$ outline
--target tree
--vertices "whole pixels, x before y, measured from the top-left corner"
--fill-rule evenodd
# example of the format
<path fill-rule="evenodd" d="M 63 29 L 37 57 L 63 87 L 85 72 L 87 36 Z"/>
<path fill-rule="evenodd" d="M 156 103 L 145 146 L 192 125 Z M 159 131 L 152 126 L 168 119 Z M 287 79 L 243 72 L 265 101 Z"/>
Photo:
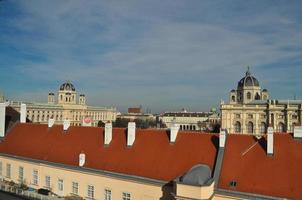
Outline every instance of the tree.
<path fill-rule="evenodd" d="M 99 121 L 98 123 L 98 127 L 105 127 L 105 123 L 103 121 Z"/>

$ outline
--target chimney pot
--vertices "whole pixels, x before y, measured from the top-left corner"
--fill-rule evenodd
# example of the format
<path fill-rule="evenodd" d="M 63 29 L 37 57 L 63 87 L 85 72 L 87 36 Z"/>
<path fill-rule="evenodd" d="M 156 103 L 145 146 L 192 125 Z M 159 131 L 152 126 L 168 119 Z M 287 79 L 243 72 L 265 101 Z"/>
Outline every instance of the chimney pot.
<path fill-rule="evenodd" d="M 274 137 L 274 131 L 273 127 L 268 127 L 267 132 L 267 155 L 273 155 L 273 151 Z"/>
<path fill-rule="evenodd" d="M 297 139 L 302 139 L 302 126 L 295 126 L 294 129 L 294 138 Z"/>
<path fill-rule="evenodd" d="M 219 135 L 219 146 L 220 148 L 224 148 L 225 147 L 226 135 L 227 134 L 225 129 L 221 129 Z"/>
<path fill-rule="evenodd" d="M 80 153 L 79 156 L 79 166 L 82 167 L 84 166 L 85 162 L 85 157 L 86 157 L 84 153 Z"/>
<path fill-rule="evenodd" d="M 104 143 L 105 145 L 109 145 L 112 139 L 112 123 L 108 122 L 106 123 L 105 124 L 105 134 Z"/>
<path fill-rule="evenodd" d="M 135 140 L 135 136 L 136 126 L 135 122 L 130 122 L 128 123 L 127 136 L 127 146 L 132 146 Z"/>
<path fill-rule="evenodd" d="M 176 140 L 179 129 L 179 125 L 175 123 L 172 123 L 171 127 L 170 128 L 170 143 L 174 143 Z"/>
<path fill-rule="evenodd" d="M 70 121 L 68 120 L 64 120 L 63 123 L 63 130 L 66 131 L 67 131 L 70 126 Z"/>
<path fill-rule="evenodd" d="M 26 108 L 26 104 L 22 103 L 21 102 L 20 109 L 20 122 L 22 123 L 26 123 L 26 117 L 27 113 Z"/>
<path fill-rule="evenodd" d="M 48 128 L 50 128 L 54 125 L 55 121 L 53 118 L 49 118 L 48 123 Z"/>
<path fill-rule="evenodd" d="M 7 106 L 10 104 L 7 102 L 3 103 L 0 103 L 0 137 L 4 137 L 5 135 L 5 120 L 6 110 L 6 106 Z"/>

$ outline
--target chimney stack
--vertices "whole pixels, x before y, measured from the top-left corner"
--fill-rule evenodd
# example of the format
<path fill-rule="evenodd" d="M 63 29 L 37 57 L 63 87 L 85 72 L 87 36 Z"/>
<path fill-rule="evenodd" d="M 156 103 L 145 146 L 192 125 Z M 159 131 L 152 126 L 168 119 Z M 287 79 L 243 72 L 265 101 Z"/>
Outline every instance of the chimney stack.
<path fill-rule="evenodd" d="M 272 156 L 273 154 L 274 137 L 273 134 L 274 136 L 274 131 L 273 127 L 268 127 L 267 132 L 267 155 L 268 155 Z"/>
<path fill-rule="evenodd" d="M 112 139 L 112 123 L 108 122 L 106 123 L 105 124 L 105 132 L 104 143 L 105 145 L 109 145 Z"/>
<path fill-rule="evenodd" d="M 173 122 L 170 128 L 170 143 L 174 143 L 176 140 L 179 129 L 179 125 L 174 122 Z"/>
<path fill-rule="evenodd" d="M 220 148 L 224 148 L 225 146 L 226 137 L 227 133 L 226 129 L 221 129 L 219 135 L 219 146 Z"/>
<path fill-rule="evenodd" d="M 6 107 L 10 104 L 7 102 L 3 103 L 0 103 L 0 137 L 4 137 L 5 135 L 5 121 Z"/>
<path fill-rule="evenodd" d="M 302 126 L 294 126 L 294 139 L 302 139 Z"/>
<path fill-rule="evenodd" d="M 53 118 L 49 118 L 48 123 L 48 128 L 50 128 L 54 125 L 55 121 Z"/>
<path fill-rule="evenodd" d="M 63 130 L 66 131 L 67 131 L 70 126 L 70 121 L 68 120 L 64 120 L 63 123 Z"/>
<path fill-rule="evenodd" d="M 84 153 L 81 152 L 79 155 L 79 166 L 82 167 L 84 166 L 85 162 L 85 157 L 86 157 Z"/>
<path fill-rule="evenodd" d="M 26 123 L 26 117 L 27 113 L 26 108 L 26 104 L 22 103 L 21 102 L 20 109 L 20 122 L 22 123 Z"/>
<path fill-rule="evenodd" d="M 135 140 L 135 136 L 136 126 L 135 122 L 130 122 L 128 123 L 127 136 L 127 146 L 132 146 Z"/>

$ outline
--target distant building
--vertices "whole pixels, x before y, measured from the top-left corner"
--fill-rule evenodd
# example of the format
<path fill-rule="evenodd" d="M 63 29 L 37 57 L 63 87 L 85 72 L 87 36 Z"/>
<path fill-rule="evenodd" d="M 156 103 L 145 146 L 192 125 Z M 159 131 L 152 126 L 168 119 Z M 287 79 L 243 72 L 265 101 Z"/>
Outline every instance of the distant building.
<path fill-rule="evenodd" d="M 228 103 L 221 102 L 221 127 L 231 133 L 256 134 L 262 134 L 266 133 L 268 125 L 271 125 L 278 132 L 293 132 L 294 126 L 301 124 L 302 120 L 301 116 L 302 104 L 301 100 L 274 100 L 269 99 L 269 92 L 265 89 L 262 90 L 258 80 L 254 77 L 248 69 L 245 76 L 238 82 L 236 90 L 231 90 Z"/>
<path fill-rule="evenodd" d="M 143 114 L 144 113 L 142 107 L 131 107 L 133 108 L 128 108 L 128 114 Z"/>
<path fill-rule="evenodd" d="M 175 123 L 179 125 L 180 126 L 180 130 L 211 130 L 215 124 L 219 124 L 220 122 L 220 117 L 218 113 L 214 112 L 214 110 L 210 112 L 188 112 L 184 110 L 180 112 L 166 112 L 160 115 L 159 120 L 169 128 L 170 128 L 173 123 Z"/>
<path fill-rule="evenodd" d="M 142 120 L 155 120 L 156 118 L 153 114 L 149 113 L 144 113 L 143 108 L 141 107 L 131 107 L 133 108 L 128 108 L 128 113 L 119 113 L 117 116 L 117 118 L 126 119 L 133 121 L 137 119 Z"/>
<path fill-rule="evenodd" d="M 50 118 L 54 119 L 56 124 L 62 124 L 65 119 L 70 120 L 71 125 L 75 125 L 79 126 L 82 125 L 84 120 L 89 123 L 93 126 L 97 126 L 99 121 L 107 122 L 108 121 L 115 121 L 116 117 L 116 108 L 112 108 L 89 106 L 86 103 L 86 98 L 84 94 L 80 94 L 78 98 L 76 90 L 71 82 L 67 81 L 60 86 L 56 96 L 52 91 L 48 95 L 48 103 L 22 102 L 26 104 L 27 110 L 27 119 L 34 123 L 47 123 Z M 20 102 L 11 101 L 10 106 L 16 110 L 20 111 L 21 102 Z"/>
<path fill-rule="evenodd" d="M 64 126 L 60 125 L 47 124 L 17 123 L 0 143 L 0 190 L 15 192 L 19 194 L 31 194 L 41 188 L 47 189 L 54 194 L 67 199 L 78 199 L 82 198 L 100 200 L 105 199 L 142 200 L 196 200 L 211 199 L 215 200 L 228 199 L 301 199 L 302 193 L 302 174 L 298 173 L 302 166 L 302 133 L 301 128 L 292 135 L 285 133 L 281 134 L 275 133 L 270 129 L 266 136 L 258 139 L 252 135 L 227 134 L 223 131 L 219 134 L 197 133 L 190 131 L 178 131 L 178 125 L 173 126 L 169 129 L 137 129 L 134 122 L 130 122 L 127 128 L 112 128 L 112 123 L 106 123 L 105 128 L 97 127 Z M 30 189 L 23 192 L 21 186 L 26 186 Z M 0 103 L 0 108 L 6 106 Z M 38 199 L 47 199 L 43 196 Z M 55 197 L 49 196 L 49 200 Z M 2 118 L 0 124 L 4 123 Z"/>

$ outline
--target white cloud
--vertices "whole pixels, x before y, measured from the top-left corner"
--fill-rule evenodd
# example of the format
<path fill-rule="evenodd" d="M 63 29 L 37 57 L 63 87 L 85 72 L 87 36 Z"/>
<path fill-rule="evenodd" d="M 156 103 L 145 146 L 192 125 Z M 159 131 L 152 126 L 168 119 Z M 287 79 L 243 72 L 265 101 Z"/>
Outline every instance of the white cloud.
<path fill-rule="evenodd" d="M 193 20 L 195 16 L 182 18 L 182 3 L 159 6 L 161 2 L 149 3 L 128 2 L 68 1 L 61 2 L 47 1 L 21 4 L 19 8 L 26 13 L 22 19 L 14 19 L 13 24 L 19 29 L 28 33 L 18 38 L 9 36 L 8 41 L 24 51 L 40 54 L 48 60 L 44 62 L 29 60 L 22 62 L 22 71 L 25 76 L 36 81 L 62 81 L 67 79 L 75 81 L 80 89 L 87 93 L 89 101 L 94 104 L 112 104 L 126 106 L 141 104 L 151 105 L 155 110 L 166 109 L 189 106 L 198 110 L 212 106 L 222 98 L 226 99 L 228 91 L 236 86 L 236 82 L 243 75 L 247 65 L 251 65 L 254 72 L 260 75 L 265 66 L 301 56 L 301 50 L 287 51 L 282 48 L 302 46 L 301 28 L 294 26 L 295 19 L 283 17 L 278 17 L 274 11 L 259 13 L 251 18 L 243 16 L 232 21 L 222 21 L 211 23 L 200 20 Z M 286 78 L 288 74 L 276 74 L 276 78 Z M 274 79 L 266 79 L 267 87 Z M 262 26 L 267 28 L 266 33 L 261 33 Z M 288 29 L 281 29 L 284 25 Z M 207 13 L 198 13 L 202 16 Z"/>

